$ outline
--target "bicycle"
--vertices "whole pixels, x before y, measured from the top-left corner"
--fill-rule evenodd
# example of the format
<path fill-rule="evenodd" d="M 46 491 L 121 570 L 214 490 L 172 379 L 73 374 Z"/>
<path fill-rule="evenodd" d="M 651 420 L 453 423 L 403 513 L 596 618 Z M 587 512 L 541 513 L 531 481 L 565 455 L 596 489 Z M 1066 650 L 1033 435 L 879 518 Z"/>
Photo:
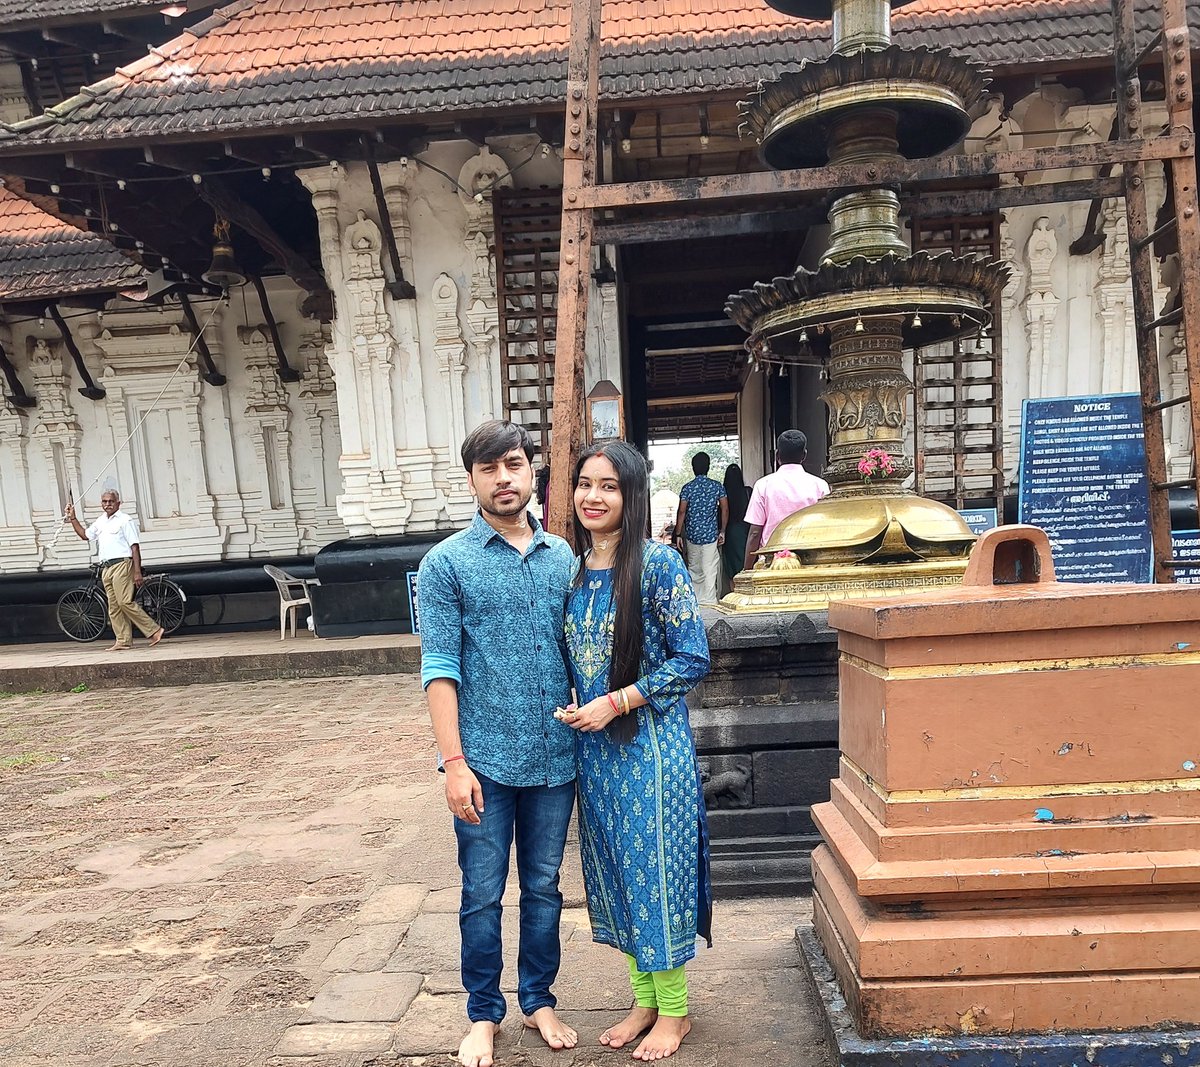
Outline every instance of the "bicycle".
<path fill-rule="evenodd" d="M 90 568 L 91 580 L 64 592 L 58 600 L 56 608 L 57 623 L 63 634 L 75 641 L 86 642 L 94 640 L 102 634 L 109 622 L 107 597 L 104 591 L 100 564 L 92 564 Z M 134 599 L 167 634 L 173 633 L 182 623 L 185 615 L 186 593 L 164 573 L 147 576 L 135 592 Z"/>

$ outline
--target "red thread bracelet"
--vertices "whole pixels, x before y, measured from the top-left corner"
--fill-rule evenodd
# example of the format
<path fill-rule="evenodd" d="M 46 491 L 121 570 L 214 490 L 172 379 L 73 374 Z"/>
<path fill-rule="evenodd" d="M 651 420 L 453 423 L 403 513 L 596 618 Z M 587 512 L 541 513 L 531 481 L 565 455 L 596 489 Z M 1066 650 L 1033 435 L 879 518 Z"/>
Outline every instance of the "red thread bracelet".
<path fill-rule="evenodd" d="M 612 692 L 608 692 L 607 697 L 608 701 L 614 712 L 617 717 L 621 716 L 621 711 L 617 704 L 614 700 Z"/>
<path fill-rule="evenodd" d="M 465 760 L 465 755 L 461 754 L 442 759 L 443 767 L 449 763 L 459 760 Z"/>

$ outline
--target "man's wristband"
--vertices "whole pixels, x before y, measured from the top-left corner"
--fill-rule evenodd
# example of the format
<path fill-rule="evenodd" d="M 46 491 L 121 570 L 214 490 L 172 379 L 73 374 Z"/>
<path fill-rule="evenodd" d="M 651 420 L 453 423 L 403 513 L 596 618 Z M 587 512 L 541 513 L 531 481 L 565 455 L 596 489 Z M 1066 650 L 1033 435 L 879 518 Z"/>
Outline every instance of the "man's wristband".
<path fill-rule="evenodd" d="M 447 758 L 443 758 L 443 767 L 454 761 L 461 760 L 465 761 L 465 755 L 459 754 Z"/>

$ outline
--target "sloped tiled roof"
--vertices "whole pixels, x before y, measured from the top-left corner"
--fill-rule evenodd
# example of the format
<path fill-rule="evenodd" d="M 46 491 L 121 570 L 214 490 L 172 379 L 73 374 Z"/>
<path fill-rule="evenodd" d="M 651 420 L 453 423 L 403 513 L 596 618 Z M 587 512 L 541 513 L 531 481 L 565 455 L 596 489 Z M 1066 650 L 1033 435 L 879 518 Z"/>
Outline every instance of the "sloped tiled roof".
<path fill-rule="evenodd" d="M 233 135 L 263 127 L 281 128 L 360 123 L 428 114 L 562 105 L 571 0 L 235 0 L 172 41 L 41 116 L 0 131 L 0 146 L 18 139 L 22 148 L 145 139 L 152 136 L 186 140 L 197 133 Z M 828 52 L 828 24 L 803 22 L 778 14 L 762 0 L 605 0 L 601 95 L 608 101 L 739 90 Z M 916 0 L 893 14 L 894 39 L 899 45 L 945 47 L 995 68 L 1102 59 L 1111 53 L 1110 0 Z"/>
<path fill-rule="evenodd" d="M 57 296 L 118 290 L 136 286 L 144 277 L 142 269 L 103 238 L 76 228 L 52 216 L 8 188 L 0 187 L 0 301 L 49 298 Z"/>

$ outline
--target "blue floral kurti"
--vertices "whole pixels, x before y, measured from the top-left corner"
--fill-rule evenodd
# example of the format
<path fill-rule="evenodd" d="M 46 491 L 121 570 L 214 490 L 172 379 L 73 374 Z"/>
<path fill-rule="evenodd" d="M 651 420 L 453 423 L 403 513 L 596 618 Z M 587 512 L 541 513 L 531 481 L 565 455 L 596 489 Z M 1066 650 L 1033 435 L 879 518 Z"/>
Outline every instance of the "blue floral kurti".
<path fill-rule="evenodd" d="M 606 731 L 577 733 L 576 748 L 582 863 L 594 940 L 617 948 L 636 958 L 639 971 L 661 971 L 676 968 L 694 956 L 697 933 L 709 938 L 711 914 L 707 832 L 697 760 L 684 695 L 709 672 L 709 649 L 696 598 L 684 562 L 675 550 L 652 541 L 646 543 L 642 587 L 644 654 L 638 688 L 650 703 L 636 710 L 638 733 L 629 744 L 618 744 Z M 584 568 L 582 585 L 572 590 L 567 605 L 566 638 L 573 680 L 580 705 L 608 692 L 614 618 L 611 571 Z"/>

